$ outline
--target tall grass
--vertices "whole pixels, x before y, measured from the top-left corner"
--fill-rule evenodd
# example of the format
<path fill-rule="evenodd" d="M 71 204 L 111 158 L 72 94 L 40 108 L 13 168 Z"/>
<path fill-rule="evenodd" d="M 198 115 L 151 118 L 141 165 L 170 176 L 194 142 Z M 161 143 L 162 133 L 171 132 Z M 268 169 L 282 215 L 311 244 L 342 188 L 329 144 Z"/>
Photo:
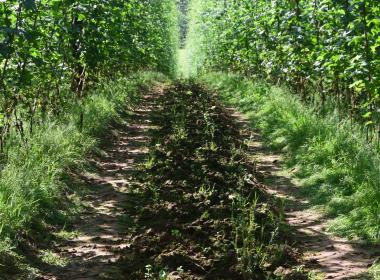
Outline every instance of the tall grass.
<path fill-rule="evenodd" d="M 28 234 L 34 223 L 58 218 L 59 211 L 65 211 L 61 202 L 67 187 L 61 179 L 68 169 L 81 163 L 85 157 L 98 142 L 98 136 L 105 131 L 110 121 L 118 118 L 120 112 L 138 101 L 138 89 L 143 85 L 149 85 L 158 80 L 163 81 L 165 78 L 159 74 L 151 73 L 139 73 L 131 77 L 103 82 L 101 86 L 89 93 L 87 98 L 83 101 L 82 105 L 74 104 L 68 105 L 58 117 L 51 117 L 34 129 L 33 135 L 29 135 L 26 143 L 15 134 L 13 134 L 6 149 L 0 176 L 0 245 L 0 255 L 4 251 L 9 249 L 9 243 L 15 243 L 20 235 Z M 84 124 L 81 129 L 78 125 L 79 115 L 83 109 L 84 115 Z M 0 257 L 0 275 L 2 267 Z"/>
<path fill-rule="evenodd" d="M 363 238 L 376 243 L 380 240 L 380 155 L 375 148 L 366 142 L 365 135 L 358 127 L 350 125 L 349 121 L 339 120 L 333 113 L 326 117 L 320 116 L 285 89 L 269 85 L 263 82 L 249 80 L 237 75 L 218 73 L 211 73 L 200 78 L 202 82 L 217 90 L 224 101 L 236 107 L 249 116 L 253 126 L 258 127 L 266 138 L 271 146 L 284 152 L 288 168 L 296 167 L 295 176 L 299 178 L 305 192 L 313 203 L 325 206 L 326 212 L 334 218 L 329 229 L 338 234 L 351 238 Z"/>

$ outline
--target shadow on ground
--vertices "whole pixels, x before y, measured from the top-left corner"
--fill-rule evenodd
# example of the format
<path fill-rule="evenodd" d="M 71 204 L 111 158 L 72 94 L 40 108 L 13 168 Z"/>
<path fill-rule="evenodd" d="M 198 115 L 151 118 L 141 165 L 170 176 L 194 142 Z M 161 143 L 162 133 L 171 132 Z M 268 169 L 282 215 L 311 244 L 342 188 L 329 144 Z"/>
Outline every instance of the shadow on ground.
<path fill-rule="evenodd" d="M 301 188 L 292 181 L 292 170 L 288 171 L 287 173 L 283 171 L 282 154 L 271 150 L 266 146 L 265 141 L 258 130 L 252 129 L 252 123 L 242 114 L 237 112 L 232 108 L 228 108 L 236 121 L 245 132 L 246 137 L 249 141 L 250 150 L 257 163 L 258 176 L 266 185 L 268 192 L 285 201 L 285 213 L 286 221 L 290 228 L 287 232 L 291 237 L 297 247 L 301 248 L 304 254 L 305 261 L 308 267 L 324 274 L 324 279 L 346 280 L 351 279 L 371 279 L 367 272 L 368 269 L 380 254 L 379 248 L 361 243 L 352 241 L 342 238 L 338 238 L 327 234 L 326 230 L 329 221 L 328 218 L 315 208 L 313 204 L 309 202 Z"/>
<path fill-rule="evenodd" d="M 129 189 L 140 182 L 137 181 L 139 167 L 145 160 L 147 156 L 150 129 L 154 129 L 150 123 L 150 112 L 155 109 L 154 95 L 149 94 L 142 99 L 140 107 L 123 116 L 123 122 L 113 124 L 105 138 L 102 148 L 90 161 L 90 165 L 87 171 L 77 175 L 83 185 L 85 192 L 83 199 L 86 208 L 77 221 L 73 230 L 78 233 L 77 237 L 57 245 L 54 250 L 54 254 L 59 258 L 67 260 L 67 264 L 58 266 L 46 265 L 42 266 L 44 273 L 38 279 L 74 280 L 116 279 L 126 279 L 118 262 L 124 254 L 126 248 L 130 246 L 129 239 L 130 235 L 133 230 L 133 222 L 128 215 L 128 209 L 140 207 L 135 202 L 140 201 L 134 199 L 134 195 L 129 193 Z M 158 87 L 153 91 L 161 91 Z"/>

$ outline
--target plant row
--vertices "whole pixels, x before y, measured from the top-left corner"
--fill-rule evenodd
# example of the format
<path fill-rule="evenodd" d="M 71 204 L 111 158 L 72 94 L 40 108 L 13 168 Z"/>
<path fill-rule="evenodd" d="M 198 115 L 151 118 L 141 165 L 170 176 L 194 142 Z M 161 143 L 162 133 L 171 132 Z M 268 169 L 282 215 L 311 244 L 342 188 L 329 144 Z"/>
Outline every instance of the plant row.
<path fill-rule="evenodd" d="M 262 82 L 253 82 L 240 75 L 232 74 L 212 73 L 203 76 L 201 80 L 210 87 L 217 90 L 220 98 L 230 106 L 234 106 L 246 114 L 253 125 L 259 129 L 268 141 L 272 149 L 283 150 L 286 166 L 301 185 L 303 194 L 307 196 L 312 205 L 323 205 L 330 218 L 334 218 L 330 224 L 328 230 L 353 239 L 365 239 L 375 243 L 380 239 L 380 209 L 378 201 L 380 200 L 380 158 L 379 153 L 375 153 L 373 147 L 367 144 L 363 133 L 357 125 L 352 127 L 348 120 L 343 121 L 331 116 L 322 117 L 316 114 L 295 96 L 288 91 Z"/>
<path fill-rule="evenodd" d="M 66 103 L 74 101 L 80 104 L 88 89 L 96 85 L 101 77 L 113 77 L 119 73 L 126 73 L 142 69 L 153 69 L 169 74 L 175 74 L 175 52 L 177 44 L 177 9 L 174 1 L 168 0 L 138 0 L 125 1 L 121 0 L 101 1 L 79 0 L 9 0 L 0 2 L 0 145 L 3 151 L 7 138 L 13 130 L 26 142 L 35 125 L 51 115 L 61 114 Z M 78 121 L 82 126 L 83 120 L 83 113 Z"/>
<path fill-rule="evenodd" d="M 380 82 L 380 2 L 373 0 L 300 0 L 289 1 L 283 0 L 268 1 L 264 0 L 254 1 L 245 0 L 239 1 L 193 0 L 191 6 L 192 29 L 189 34 L 188 45 L 194 61 L 194 71 L 201 69 L 230 70 L 267 79 L 275 83 L 285 83 L 301 95 L 303 99 L 316 104 L 325 112 L 329 108 L 351 116 L 351 121 L 358 121 L 366 127 L 369 140 L 375 138 L 377 133 L 380 140 L 380 98 L 379 94 Z"/>

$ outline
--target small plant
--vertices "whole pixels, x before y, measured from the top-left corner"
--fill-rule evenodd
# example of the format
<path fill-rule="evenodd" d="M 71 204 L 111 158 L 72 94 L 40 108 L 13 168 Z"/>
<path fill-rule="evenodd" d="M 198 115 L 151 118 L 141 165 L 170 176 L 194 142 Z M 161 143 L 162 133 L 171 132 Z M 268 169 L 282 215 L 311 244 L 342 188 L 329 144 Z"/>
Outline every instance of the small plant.
<path fill-rule="evenodd" d="M 323 280 L 325 279 L 325 275 L 323 273 L 313 272 L 315 271 L 312 271 L 308 272 L 308 279 L 311 280 Z M 373 280 L 377 280 L 376 278 Z"/>
<path fill-rule="evenodd" d="M 68 240 L 73 239 L 79 236 L 79 232 L 77 231 L 69 231 L 62 229 L 64 230 L 58 231 L 60 232 L 55 233 L 55 237 L 56 236 L 59 238 L 66 239 Z"/>
<path fill-rule="evenodd" d="M 203 212 L 201 216 L 201 219 L 205 220 L 209 219 L 210 215 L 209 210 L 208 212 L 207 210 Z"/>
<path fill-rule="evenodd" d="M 160 191 L 158 186 L 154 184 L 148 184 L 147 186 L 149 191 L 151 195 L 151 200 L 152 198 L 153 202 L 157 203 L 160 199 Z"/>
<path fill-rule="evenodd" d="M 154 279 L 153 266 L 149 264 L 150 265 L 146 265 L 145 267 L 145 271 L 146 269 L 144 276 L 146 280 L 156 280 Z"/>
<path fill-rule="evenodd" d="M 211 186 L 204 184 L 202 184 L 200 188 L 199 189 L 198 193 L 203 196 L 207 199 L 208 197 L 212 196 L 215 191 L 215 186 L 213 186 L 215 185 Z"/>
<path fill-rule="evenodd" d="M 168 278 L 168 274 L 165 270 L 161 270 L 160 269 L 159 274 L 158 280 L 167 280 Z"/>
<path fill-rule="evenodd" d="M 145 270 L 144 279 L 147 280 L 168 280 L 168 274 L 165 269 L 159 269 L 157 274 L 153 271 L 155 270 L 154 267 L 151 265 L 149 264 L 145 266 Z"/>
<path fill-rule="evenodd" d="M 156 157 L 154 153 L 151 153 L 148 158 L 148 159 L 144 164 L 144 168 L 149 169 L 153 167 L 156 161 Z M 158 143 L 157 145 L 159 145 Z"/>
<path fill-rule="evenodd" d="M 182 235 L 180 231 L 181 230 L 176 229 L 172 229 L 171 232 L 171 234 L 173 237 L 180 238 L 182 237 Z"/>
<path fill-rule="evenodd" d="M 69 262 L 70 261 L 66 258 L 64 258 L 62 257 L 50 250 L 46 250 L 41 252 L 41 260 L 46 263 L 50 265 L 60 266 L 62 267 L 68 264 Z"/>

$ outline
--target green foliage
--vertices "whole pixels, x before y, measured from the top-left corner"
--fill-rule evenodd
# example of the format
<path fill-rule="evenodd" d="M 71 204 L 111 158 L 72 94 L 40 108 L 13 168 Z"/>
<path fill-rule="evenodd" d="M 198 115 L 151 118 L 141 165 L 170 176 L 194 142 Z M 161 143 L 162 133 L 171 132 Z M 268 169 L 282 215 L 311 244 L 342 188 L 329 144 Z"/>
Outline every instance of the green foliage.
<path fill-rule="evenodd" d="M 138 90 L 142 85 L 147 86 L 158 80 L 166 80 L 163 76 L 152 73 L 140 73 L 128 78 L 123 78 L 110 82 L 103 81 L 102 86 L 92 92 L 83 102 L 81 106 L 84 110 L 84 114 L 86 121 L 82 129 L 78 125 L 77 120 L 80 111 L 77 104 L 69 104 L 59 117 L 52 117 L 42 125 L 36 127 L 34 134 L 30 136 L 30 140 L 26 143 L 15 133 L 10 138 L 11 145 L 7 148 L 6 161 L 4 161 L 0 176 L 0 256 L 11 249 L 5 243 L 9 244 L 17 241 L 19 236 L 26 236 L 34 224 L 53 220 L 57 221 L 61 211 L 67 211 L 64 207 L 64 193 L 71 189 L 63 183 L 62 177 L 72 166 L 79 166 L 85 157 L 89 153 L 96 142 L 96 137 L 110 122 L 118 118 L 119 112 L 127 106 L 131 106 L 138 101 Z M 2 274 L 2 263 L 0 259 L 0 274 Z"/>
<path fill-rule="evenodd" d="M 379 132 L 378 139 L 380 144 L 380 39 L 380 21 L 378 17 L 380 10 L 380 2 L 375 0 L 297 0 L 293 1 L 281 0 L 269 1 L 261 0 L 257 1 L 245 0 L 238 1 L 192 0 L 190 16 L 191 22 L 187 46 L 191 58 L 194 62 L 192 72 L 204 70 L 219 70 L 239 72 L 249 76 L 259 77 L 274 83 L 280 82 L 295 90 L 304 100 L 317 104 L 324 111 L 327 100 L 333 100 L 335 109 L 351 116 L 352 120 L 359 121 L 368 131 L 367 139 L 371 140 Z"/>
<path fill-rule="evenodd" d="M 378 263 L 376 264 L 374 264 L 370 269 L 370 273 L 374 280 L 379 280 L 380 278 L 380 264 Z"/>
<path fill-rule="evenodd" d="M 139 70 L 156 70 L 174 76 L 176 72 L 176 54 L 178 42 L 177 9 L 175 0 L 136 0 L 126 1 L 122 0 L 100 1 L 81 0 L 76 1 L 68 0 L 9 0 L 0 2 L 0 88 L 1 92 L 0 103 L 0 146 L 1 152 L 11 129 L 16 130 L 24 140 L 28 140 L 27 129 L 33 132 L 33 127 L 50 114 L 58 115 L 65 103 L 74 101 L 80 104 L 83 97 L 105 77 L 114 77 Z"/>
<path fill-rule="evenodd" d="M 306 107 L 299 99 L 291 95 L 288 91 L 259 82 L 252 82 L 237 75 L 217 74 L 209 74 L 202 78 L 203 82 L 217 89 L 224 100 L 230 104 L 236 106 L 250 117 L 254 125 L 259 127 L 273 148 L 281 149 L 286 152 L 288 167 L 296 167 L 296 176 L 300 179 L 312 202 L 327 205 L 326 210 L 337 219 L 331 224 L 330 230 L 351 238 L 361 237 L 373 241 L 378 241 L 380 237 L 380 208 L 378 202 L 380 198 L 380 155 L 374 152 L 374 147 L 367 143 L 365 135 L 359 127 L 351 127 L 348 121 L 339 121 L 337 117 L 322 117 Z"/>

